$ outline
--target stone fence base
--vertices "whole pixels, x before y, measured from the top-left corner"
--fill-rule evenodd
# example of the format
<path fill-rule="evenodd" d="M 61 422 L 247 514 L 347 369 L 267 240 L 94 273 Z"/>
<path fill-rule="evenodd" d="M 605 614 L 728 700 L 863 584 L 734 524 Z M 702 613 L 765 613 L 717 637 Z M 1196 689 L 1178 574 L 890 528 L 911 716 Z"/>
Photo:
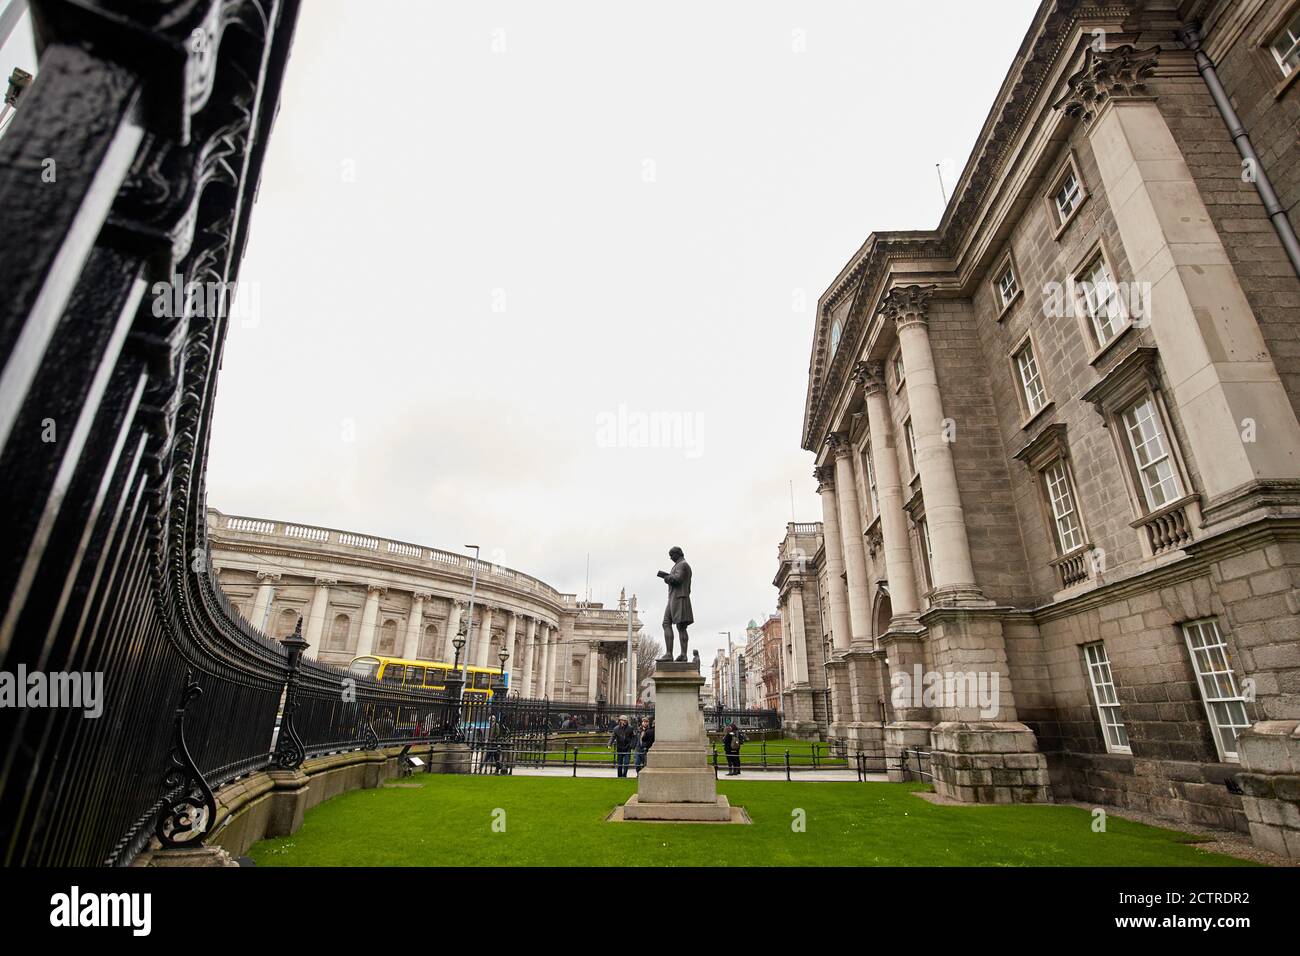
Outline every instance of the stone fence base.
<path fill-rule="evenodd" d="M 371 751 L 354 751 L 307 760 L 298 770 L 276 770 L 260 772 L 233 782 L 216 791 L 217 811 L 215 826 L 202 848 L 162 849 L 156 840 L 132 863 L 136 866 L 229 866 L 255 843 L 263 839 L 289 835 L 300 829 L 306 811 L 344 792 L 377 787 L 399 775 L 398 755 L 402 748 L 394 747 Z M 465 744 L 436 744 L 431 748 L 413 748 L 412 754 L 426 760 L 432 773 L 466 773 L 469 769 L 469 750 Z"/>

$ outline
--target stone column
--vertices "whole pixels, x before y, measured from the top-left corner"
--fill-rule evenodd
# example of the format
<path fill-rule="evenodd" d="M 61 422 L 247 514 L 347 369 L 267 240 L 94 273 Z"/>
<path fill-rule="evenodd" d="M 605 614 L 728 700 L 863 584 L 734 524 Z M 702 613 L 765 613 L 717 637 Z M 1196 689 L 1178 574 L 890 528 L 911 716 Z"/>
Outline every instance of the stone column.
<path fill-rule="evenodd" d="M 475 644 L 475 651 L 474 662 L 476 666 L 485 667 L 497 662 L 490 662 L 489 658 L 492 630 L 494 619 L 494 609 L 491 605 L 483 604 L 481 608 L 480 622 L 478 629 L 478 638 Z"/>
<path fill-rule="evenodd" d="M 449 663 L 455 663 L 456 651 L 453 642 L 458 634 L 463 614 L 466 607 L 466 603 L 456 599 L 451 600 L 444 646 L 444 660 Z"/>
<path fill-rule="evenodd" d="M 251 622 L 259 631 L 266 632 L 267 614 L 273 601 L 277 583 L 282 575 L 277 571 L 257 571 L 257 578 L 260 583 L 252 612 L 252 618 Z"/>
<path fill-rule="evenodd" d="M 823 516 L 823 526 L 829 597 L 829 610 L 833 647 L 840 649 L 847 648 L 851 642 L 853 633 L 850 622 L 848 594 L 844 579 L 845 571 L 843 544 L 838 514 L 839 506 L 835 486 L 835 465 L 817 467 L 813 473 L 818 482 L 818 492 L 821 497 Z"/>
<path fill-rule="evenodd" d="M 591 642 L 588 646 L 588 686 L 587 691 L 588 703 L 595 704 L 597 697 L 600 647 L 599 642 Z"/>
<path fill-rule="evenodd" d="M 403 656 L 408 659 L 418 659 L 420 637 L 423 625 L 423 612 L 425 601 L 432 596 L 427 592 L 418 591 L 413 592 L 411 613 L 408 622 L 404 643 Z"/>
<path fill-rule="evenodd" d="M 846 433 L 839 432 L 828 435 L 827 442 L 835 458 L 836 483 L 835 495 L 837 503 L 848 595 L 850 635 L 833 634 L 833 650 L 838 654 L 847 650 L 849 643 L 869 641 L 870 632 L 870 584 L 867 571 L 867 562 L 861 526 L 861 514 L 852 459 L 853 450 Z"/>
<path fill-rule="evenodd" d="M 861 363 L 855 371 L 857 380 L 863 388 L 868 413 L 872 460 L 876 479 L 885 565 L 892 611 L 891 630 L 895 622 L 915 626 L 919 603 L 904 507 L 905 498 L 898 465 L 898 458 L 882 368 L 879 364 Z"/>
<path fill-rule="evenodd" d="M 549 698 L 551 685 L 551 672 L 553 656 L 553 644 L 554 632 L 552 627 L 546 623 L 540 624 L 541 632 L 540 684 L 538 696 Z"/>
<path fill-rule="evenodd" d="M 507 610 L 508 616 L 503 648 L 508 655 L 506 666 L 507 670 L 516 671 L 515 650 L 518 616 L 517 611 Z"/>
<path fill-rule="evenodd" d="M 357 658 L 373 654 L 376 635 L 376 625 L 378 613 L 379 600 L 386 592 L 386 587 L 370 584 L 367 588 L 367 597 L 363 610 L 356 654 Z"/>
<path fill-rule="evenodd" d="M 316 586 L 308 614 L 304 636 L 310 645 L 304 652 L 304 658 L 313 659 L 318 657 L 324 635 L 326 619 L 328 613 L 329 587 L 337 583 L 335 579 L 319 577 L 315 579 Z"/>
<path fill-rule="evenodd" d="M 520 676 L 519 693 L 526 697 L 532 697 L 532 679 L 533 671 L 532 660 L 534 651 L 537 626 L 537 618 L 529 617 L 527 623 L 521 665 L 516 671 Z"/>
<path fill-rule="evenodd" d="M 950 443 L 946 438 L 944 414 L 928 332 L 927 310 L 932 289 L 914 285 L 889 290 L 880 309 L 896 325 L 905 373 L 905 384 L 916 447 L 916 459 L 924 496 L 925 514 L 932 548 L 933 604 L 988 604 L 975 581 L 963 509 L 960 499 Z"/>

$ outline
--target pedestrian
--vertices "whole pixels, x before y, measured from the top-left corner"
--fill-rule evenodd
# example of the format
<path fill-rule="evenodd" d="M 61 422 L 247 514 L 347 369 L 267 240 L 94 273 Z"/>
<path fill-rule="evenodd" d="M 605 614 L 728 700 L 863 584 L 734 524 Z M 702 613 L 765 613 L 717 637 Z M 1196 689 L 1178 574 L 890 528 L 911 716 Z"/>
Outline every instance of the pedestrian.
<path fill-rule="evenodd" d="M 486 755 L 493 765 L 495 774 L 501 774 L 505 773 L 502 761 L 502 752 L 503 744 L 506 735 L 502 726 L 496 715 L 491 715 L 486 734 L 487 742 Z"/>
<path fill-rule="evenodd" d="M 738 729 L 734 722 L 727 725 L 723 740 L 723 744 L 729 769 L 727 775 L 740 775 L 740 753 L 741 741 Z"/>
<path fill-rule="evenodd" d="M 648 717 L 642 717 L 636 755 L 635 771 L 638 775 L 646 765 L 648 751 L 654 744 L 654 729 Z"/>
<path fill-rule="evenodd" d="M 625 715 L 620 715 L 610 737 L 609 746 L 615 751 L 617 772 L 617 777 L 627 777 L 629 766 L 633 750 L 637 743 L 637 731 L 629 724 L 629 718 Z"/>

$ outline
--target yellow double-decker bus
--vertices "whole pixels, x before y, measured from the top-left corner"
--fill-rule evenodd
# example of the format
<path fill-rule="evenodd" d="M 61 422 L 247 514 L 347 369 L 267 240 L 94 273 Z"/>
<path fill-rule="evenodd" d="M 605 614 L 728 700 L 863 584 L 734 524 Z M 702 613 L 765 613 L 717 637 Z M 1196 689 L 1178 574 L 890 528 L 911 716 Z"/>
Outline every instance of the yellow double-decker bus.
<path fill-rule="evenodd" d="M 384 683 L 389 683 L 432 690 L 444 690 L 448 672 L 454 669 L 459 675 L 461 668 L 453 668 L 452 663 L 421 660 L 414 660 L 375 655 L 355 658 L 349 666 L 349 672 L 357 676 L 374 679 Z M 466 674 L 465 694 L 489 698 L 493 695 L 492 685 L 497 676 L 502 674 L 501 668 L 481 667 L 471 665 L 465 668 Z M 509 672 L 504 673 L 504 683 L 509 686 Z"/>

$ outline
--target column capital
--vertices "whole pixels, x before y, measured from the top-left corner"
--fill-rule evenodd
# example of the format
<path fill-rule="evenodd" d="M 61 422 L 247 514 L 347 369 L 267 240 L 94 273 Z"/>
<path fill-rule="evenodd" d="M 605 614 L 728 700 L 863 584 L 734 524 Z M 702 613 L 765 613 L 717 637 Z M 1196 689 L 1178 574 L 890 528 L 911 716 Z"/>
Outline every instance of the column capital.
<path fill-rule="evenodd" d="M 852 445 L 849 439 L 847 432 L 841 431 L 831 433 L 826 437 L 825 442 L 826 446 L 830 448 L 836 459 L 848 457 L 852 452 Z"/>
<path fill-rule="evenodd" d="M 813 472 L 813 476 L 818 483 L 817 489 L 817 493 L 834 492 L 835 474 L 835 470 L 833 465 L 823 465 L 815 468 Z"/>
<path fill-rule="evenodd" d="M 256 575 L 258 580 L 270 583 L 279 583 L 281 576 L 281 572 L 277 571 L 273 571 L 259 570 Z"/>
<path fill-rule="evenodd" d="M 316 577 L 314 581 L 315 585 L 319 587 L 329 587 L 336 586 L 339 581 L 335 578 L 321 576 L 323 577 Z"/>
<path fill-rule="evenodd" d="M 1053 109 L 1060 110 L 1069 116 L 1081 119 L 1088 126 L 1107 101 L 1146 95 L 1145 79 L 1151 75 L 1156 68 L 1161 47 L 1157 45 L 1143 50 L 1138 50 L 1129 43 L 1110 50 L 1098 51 L 1092 46 L 1088 46 L 1082 68 L 1067 80 L 1067 94 L 1053 105 Z"/>
<path fill-rule="evenodd" d="M 431 592 L 420 590 L 412 592 L 413 599 L 421 602 L 430 600 L 433 596 Z"/>
<path fill-rule="evenodd" d="M 387 586 L 375 584 L 367 584 L 367 591 L 368 595 L 373 594 L 382 597 L 386 595 L 388 590 Z"/>
<path fill-rule="evenodd" d="M 928 305 L 935 286 L 912 285 L 891 288 L 884 298 L 878 311 L 883 314 L 899 328 L 914 324 L 925 324 L 928 320 Z"/>
<path fill-rule="evenodd" d="M 869 396 L 878 392 L 884 392 L 886 387 L 883 364 L 874 362 L 858 362 L 854 367 L 852 374 L 853 379 L 862 389 L 865 395 Z"/>

